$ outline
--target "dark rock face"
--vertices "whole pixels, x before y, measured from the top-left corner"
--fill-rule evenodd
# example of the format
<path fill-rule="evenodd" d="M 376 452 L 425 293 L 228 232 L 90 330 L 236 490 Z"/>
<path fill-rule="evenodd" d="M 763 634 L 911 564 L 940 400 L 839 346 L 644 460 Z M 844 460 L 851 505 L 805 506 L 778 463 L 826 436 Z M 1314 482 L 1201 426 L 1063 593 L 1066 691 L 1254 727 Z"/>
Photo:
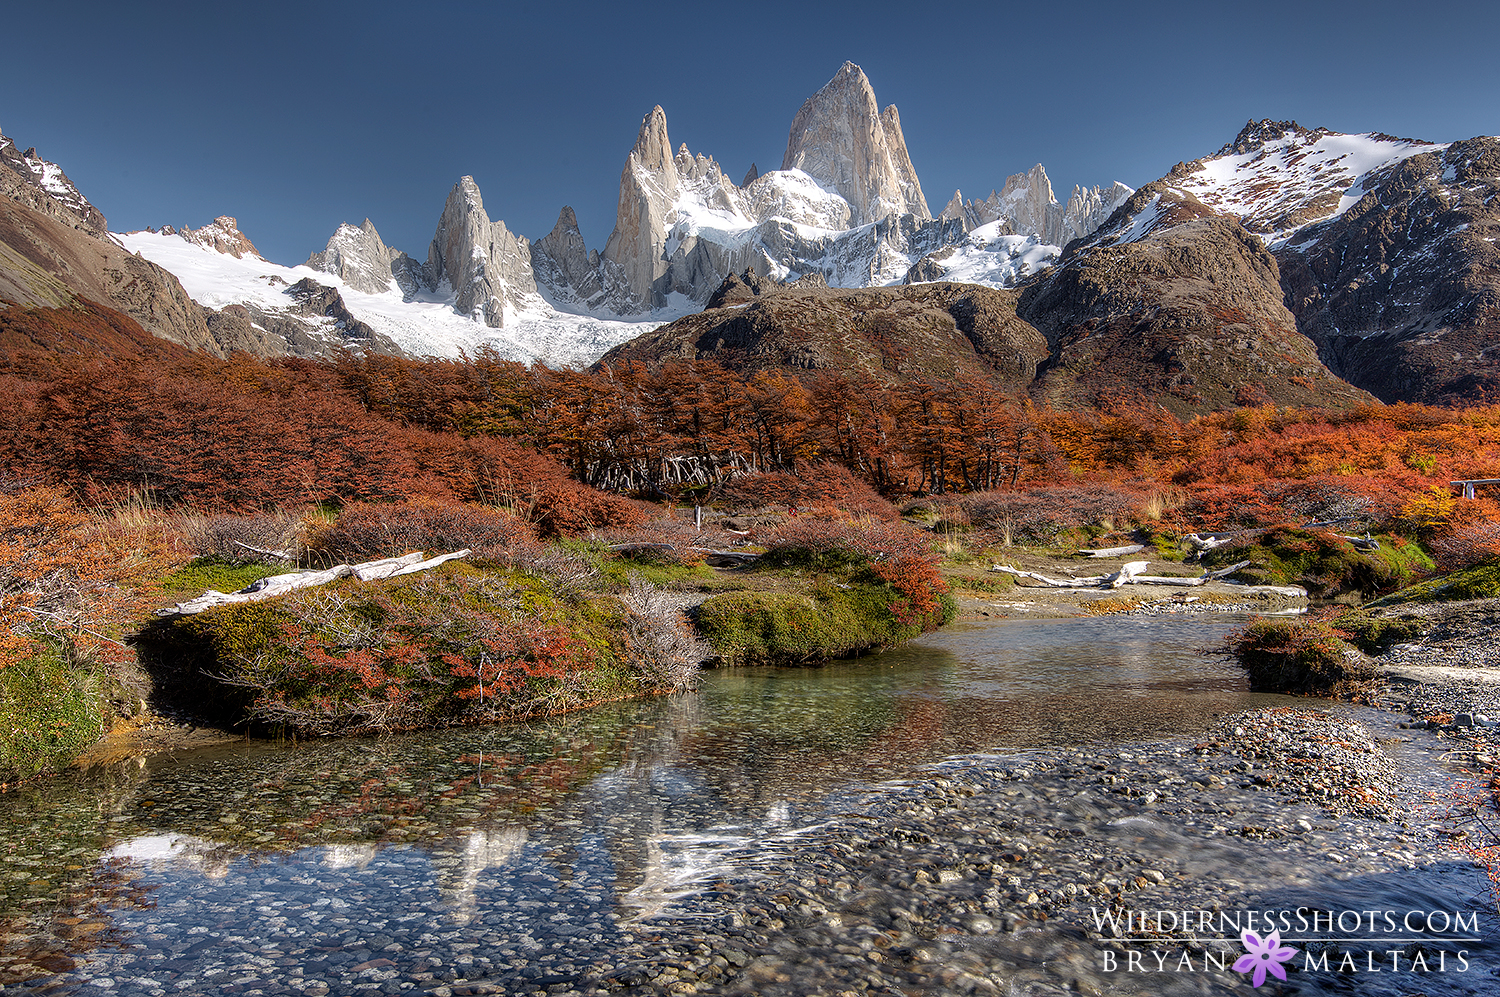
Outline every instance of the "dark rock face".
<path fill-rule="evenodd" d="M 390 355 L 402 355 L 395 344 L 349 312 L 338 290 L 319 283 L 310 278 L 305 278 L 288 288 L 288 292 L 297 304 L 297 311 L 304 316 L 330 318 L 334 320 L 333 329 L 343 344 L 358 346 L 365 351 Z"/>
<path fill-rule="evenodd" d="M 1015 316 L 1016 293 L 965 284 L 946 283 L 836 291 L 807 280 L 783 286 L 746 274 L 725 280 L 704 312 L 675 321 L 609 352 L 599 363 L 606 366 L 617 362 L 710 359 L 745 373 L 766 369 L 829 373 L 893 384 L 922 379 L 945 381 L 971 375 L 1007 391 L 1024 390 L 1048 352 L 1041 334 Z"/>
<path fill-rule="evenodd" d="M 1336 373 L 1384 400 L 1451 404 L 1495 402 L 1500 395 L 1500 257 L 1500 201 L 1500 140 L 1483 137 L 1455 143 L 1442 152 L 1413 156 L 1392 166 L 1367 195 L 1340 217 L 1317 228 L 1312 243 L 1278 253 L 1288 303 L 1304 333 L 1319 345 L 1323 358 Z"/>
<path fill-rule="evenodd" d="M 1058 408 L 1121 402 L 1160 405 L 1179 415 L 1269 401 L 1280 404 L 1343 407 L 1369 401 L 1368 395 L 1331 376 L 1284 304 L 1277 264 L 1261 243 L 1234 220 L 1192 210 L 1191 203 L 1172 202 L 1170 216 L 1178 219 L 1135 241 L 1112 245 L 1108 232 L 1076 246 L 1051 276 L 1025 289 L 1017 313 L 1045 335 L 1051 354 L 1039 371 L 1032 395 Z M 1105 229 L 1134 228 L 1128 210 L 1162 212 L 1163 197 L 1146 187 L 1136 194 Z"/>

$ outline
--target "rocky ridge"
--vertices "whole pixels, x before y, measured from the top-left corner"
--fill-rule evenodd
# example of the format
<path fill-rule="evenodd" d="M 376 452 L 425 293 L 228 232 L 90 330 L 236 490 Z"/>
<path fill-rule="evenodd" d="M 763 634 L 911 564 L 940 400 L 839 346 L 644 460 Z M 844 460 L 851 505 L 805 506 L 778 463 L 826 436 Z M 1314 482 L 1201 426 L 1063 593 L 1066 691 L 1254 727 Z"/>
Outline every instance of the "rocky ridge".
<path fill-rule="evenodd" d="M 107 237 L 107 221 L 100 211 L 86 199 L 58 165 L 40 157 L 34 147 L 21 152 L 13 141 L 0 132 L 0 196 L 39 212 L 60 223 L 96 238 Z"/>
<path fill-rule="evenodd" d="M 1131 198 L 1080 246 L 1070 248 L 1062 267 L 1083 266 L 1106 249 L 1152 240 L 1162 233 L 1212 217 L 1225 219 L 1253 234 L 1274 255 L 1281 292 L 1301 334 L 1316 346 L 1320 359 L 1338 376 L 1384 400 L 1450 404 L 1492 400 L 1500 389 L 1500 356 L 1493 348 L 1500 335 L 1500 258 L 1493 241 L 1500 237 L 1500 141 L 1486 136 L 1442 145 L 1380 134 L 1348 135 L 1285 121 L 1252 122 L 1212 157 L 1181 164 Z"/>
<path fill-rule="evenodd" d="M 831 289 L 815 274 L 783 286 L 750 273 L 725 280 L 702 312 L 665 325 L 605 354 L 600 366 L 633 361 L 649 363 L 710 358 L 748 374 L 757 370 L 786 370 L 889 385 L 918 380 L 952 382 L 969 377 L 1006 392 L 1026 389 L 1048 352 L 1046 342 L 1033 327 L 1015 317 L 1016 293 L 969 284 L 929 283 L 887 288 Z"/>

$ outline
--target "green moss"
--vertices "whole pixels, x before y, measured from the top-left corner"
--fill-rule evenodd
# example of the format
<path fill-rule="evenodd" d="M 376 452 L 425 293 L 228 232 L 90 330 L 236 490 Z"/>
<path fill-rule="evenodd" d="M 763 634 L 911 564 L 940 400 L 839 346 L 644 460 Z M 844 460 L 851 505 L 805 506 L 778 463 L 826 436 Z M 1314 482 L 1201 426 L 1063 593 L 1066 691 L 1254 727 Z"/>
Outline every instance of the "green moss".
<path fill-rule="evenodd" d="M 43 647 L 30 657 L 21 658 L 0 669 L 0 783 L 23 779 L 64 767 L 106 731 L 102 681 L 88 669 L 67 660 L 58 647 Z"/>
<path fill-rule="evenodd" d="M 1373 614 L 1364 609 L 1354 609 L 1341 614 L 1331 622 L 1332 627 L 1342 634 L 1354 645 L 1366 654 L 1377 655 L 1398 644 L 1412 641 L 1421 634 L 1424 628 L 1417 620 L 1387 618 Z"/>
<path fill-rule="evenodd" d="M 227 593 L 237 592 L 259 579 L 288 571 L 292 569 L 257 563 L 247 564 L 232 564 L 213 558 L 198 558 L 164 578 L 163 585 L 168 592 L 190 592 L 196 595 L 211 589 Z"/>
<path fill-rule="evenodd" d="M 1500 597 L 1500 560 L 1416 584 L 1368 604 L 1368 608 L 1392 606 L 1408 603 L 1423 603 L 1495 598 Z"/>
<path fill-rule="evenodd" d="M 1253 563 L 1230 576 L 1234 580 L 1249 584 L 1274 585 L 1304 585 L 1313 596 L 1331 597 L 1347 593 L 1369 596 L 1402 586 L 1433 566 L 1431 561 L 1417 545 L 1399 537 L 1380 536 L 1380 550 L 1369 552 L 1360 551 L 1349 541 L 1330 532 L 1278 526 L 1261 534 L 1252 542 L 1231 544 L 1206 553 L 1202 562 L 1211 569 L 1248 559 Z"/>
<path fill-rule="evenodd" d="M 958 605 L 946 591 L 936 596 L 936 607 L 925 618 L 915 619 L 900 611 L 900 596 L 893 587 L 865 568 L 850 572 L 831 574 L 811 580 L 806 594 L 753 591 L 730 592 L 715 596 L 698 607 L 697 627 L 713 646 L 722 665 L 800 665 L 811 664 L 899 644 L 955 619 Z"/>
<path fill-rule="evenodd" d="M 617 599 L 559 591 L 545 579 L 514 570 L 486 570 L 455 561 L 433 571 L 381 582 L 361 583 L 351 579 L 267 601 L 217 607 L 198 615 L 165 620 L 150 628 L 141 645 L 162 672 L 175 673 L 177 692 L 212 698 L 224 715 L 221 720 L 316 734 L 444 726 L 536 715 L 645 692 L 667 691 L 640 669 Z M 204 673 L 218 679 L 213 691 L 194 684 Z"/>

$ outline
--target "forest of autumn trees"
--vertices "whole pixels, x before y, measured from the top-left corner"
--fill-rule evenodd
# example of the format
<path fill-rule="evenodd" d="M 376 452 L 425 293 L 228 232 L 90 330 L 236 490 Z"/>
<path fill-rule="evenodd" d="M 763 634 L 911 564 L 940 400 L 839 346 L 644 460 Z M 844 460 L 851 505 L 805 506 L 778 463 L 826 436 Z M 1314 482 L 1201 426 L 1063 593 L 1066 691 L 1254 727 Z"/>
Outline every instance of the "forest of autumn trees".
<path fill-rule="evenodd" d="M 1103 481 L 1171 484 L 1227 502 L 1253 499 L 1268 481 L 1338 479 L 1346 488 L 1410 495 L 1455 478 L 1500 477 L 1500 409 L 1376 405 L 1343 412 L 1247 408 L 1181 421 L 1163 410 L 1122 404 L 1106 411 L 1052 411 L 976 380 L 890 386 L 816 371 L 801 376 L 762 371 L 746 377 L 713 362 L 667 362 L 653 368 L 630 364 L 588 372 L 525 366 L 484 353 L 462 359 L 410 359 L 344 353 L 328 360 L 213 358 L 154 343 L 101 355 L 94 343 L 115 333 L 107 318 L 87 311 L 10 308 L 0 312 L 0 468 L 15 482 L 59 483 L 90 502 L 145 488 L 162 503 L 244 510 L 280 504 L 421 496 L 509 504 L 544 501 L 563 508 L 588 504 L 595 488 L 652 499 L 674 498 L 736 478 L 773 473 L 808 476 L 838 464 L 888 497 L 1023 489 Z"/>

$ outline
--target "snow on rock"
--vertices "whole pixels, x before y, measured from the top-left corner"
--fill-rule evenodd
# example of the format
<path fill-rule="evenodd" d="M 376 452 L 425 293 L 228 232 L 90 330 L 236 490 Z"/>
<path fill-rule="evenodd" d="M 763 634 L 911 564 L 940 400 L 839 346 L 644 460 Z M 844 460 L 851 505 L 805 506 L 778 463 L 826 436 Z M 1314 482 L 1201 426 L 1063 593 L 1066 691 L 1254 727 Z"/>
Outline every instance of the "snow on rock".
<path fill-rule="evenodd" d="M 1007 232 L 1005 221 L 995 221 L 971 231 L 962 243 L 942 249 L 923 257 L 905 274 L 904 283 L 911 283 L 942 280 L 974 283 L 997 288 L 1013 287 L 1031 276 L 1056 263 L 1061 254 L 1061 247 L 1043 242 L 1036 235 L 1017 235 Z"/>
<path fill-rule="evenodd" d="M 107 237 L 107 223 L 104 217 L 70 181 L 60 166 L 41 157 L 33 147 L 20 152 L 12 140 L 0 133 L 0 194 L 96 238 Z"/>
<path fill-rule="evenodd" d="M 307 277 L 338 289 L 349 312 L 411 355 L 452 357 L 486 348 L 507 359 L 528 363 L 541 361 L 555 366 L 586 365 L 609 349 L 686 312 L 681 307 L 635 321 L 566 314 L 550 308 L 538 298 L 528 311 L 514 312 L 503 328 L 495 328 L 456 309 L 457 295 L 446 285 L 435 291 L 423 287 L 409 297 L 395 287 L 379 293 L 362 292 L 337 275 L 305 266 L 287 267 L 249 256 L 236 257 L 160 232 L 145 231 L 119 236 L 122 245 L 174 274 L 195 301 L 215 309 L 235 304 L 248 305 L 271 315 L 296 313 L 296 300 L 289 290 Z"/>
<path fill-rule="evenodd" d="M 1342 215 L 1366 193 L 1377 173 L 1416 154 L 1444 151 L 1448 145 L 1401 139 L 1379 134 L 1342 134 L 1323 129 L 1306 129 L 1293 122 L 1251 121 L 1236 139 L 1214 156 L 1189 165 L 1170 179 L 1215 212 L 1238 217 L 1245 228 L 1262 236 L 1267 243 L 1278 247 L 1304 226 Z"/>

